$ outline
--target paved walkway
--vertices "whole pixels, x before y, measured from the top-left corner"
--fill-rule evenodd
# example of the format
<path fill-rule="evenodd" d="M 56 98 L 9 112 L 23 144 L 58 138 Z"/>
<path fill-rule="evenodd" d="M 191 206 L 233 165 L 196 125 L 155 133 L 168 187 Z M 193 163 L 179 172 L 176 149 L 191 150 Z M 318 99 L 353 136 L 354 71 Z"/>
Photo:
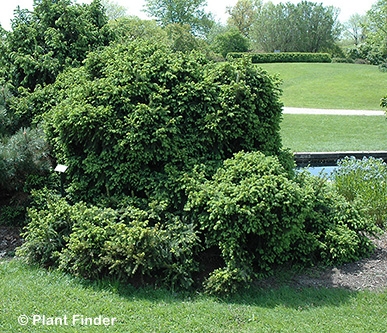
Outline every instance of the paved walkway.
<path fill-rule="evenodd" d="M 385 111 L 367 110 L 352 110 L 330 109 L 314 109 L 302 108 L 284 107 L 283 109 L 283 113 L 286 114 L 305 114 L 328 115 L 346 115 L 369 116 L 384 116 L 386 115 Z"/>

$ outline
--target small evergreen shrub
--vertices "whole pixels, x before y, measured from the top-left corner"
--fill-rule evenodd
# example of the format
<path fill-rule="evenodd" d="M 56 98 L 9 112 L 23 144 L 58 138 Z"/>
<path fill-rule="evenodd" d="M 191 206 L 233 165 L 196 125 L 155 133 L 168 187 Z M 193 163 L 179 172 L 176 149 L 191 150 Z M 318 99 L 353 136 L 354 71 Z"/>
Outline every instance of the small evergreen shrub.
<path fill-rule="evenodd" d="M 28 212 L 29 222 L 23 233 L 26 242 L 18 249 L 17 254 L 25 259 L 29 263 L 37 263 L 44 267 L 57 267 L 74 275 L 90 279 L 110 277 L 126 280 L 138 277 L 143 281 L 147 277 L 157 278 L 159 283 L 178 288 L 188 288 L 194 283 L 193 276 L 198 267 L 195 258 L 199 244 L 199 238 L 193 224 L 183 223 L 180 217 L 172 215 L 155 206 L 147 211 L 132 206 L 122 207 L 118 209 L 89 206 L 81 202 L 74 205 L 67 203 L 65 199 L 58 196 L 49 191 L 34 192 L 35 199 L 33 206 Z"/>
<path fill-rule="evenodd" d="M 75 275 L 90 278 L 112 277 L 127 280 L 138 277 L 143 281 L 147 278 L 158 278 L 158 282 L 179 288 L 189 288 L 193 283 L 192 275 L 197 269 L 197 265 L 194 259 L 195 249 L 198 245 L 198 237 L 192 225 L 182 223 L 177 216 L 173 218 L 162 226 L 159 222 L 155 224 L 154 212 L 148 212 L 132 207 L 128 207 L 123 211 L 93 207 L 86 209 L 89 217 L 76 224 L 70 234 L 68 243 L 60 255 L 60 268 Z"/>
<path fill-rule="evenodd" d="M 211 179 L 196 185 L 197 189 L 190 191 L 189 200 L 187 208 L 198 222 L 205 238 L 206 247 L 217 246 L 227 267 L 215 271 L 211 274 L 206 287 L 215 291 L 219 289 L 229 290 L 235 282 L 248 282 L 254 277 L 254 273 L 265 274 L 275 265 L 281 264 L 291 259 L 291 247 L 303 227 L 304 217 L 306 213 L 302 189 L 294 182 L 290 180 L 287 172 L 275 157 L 267 157 L 259 152 L 245 153 L 236 153 L 233 158 L 226 160 Z"/>
<path fill-rule="evenodd" d="M 86 207 L 81 203 L 75 206 L 70 205 L 62 198 L 49 192 L 44 191 L 42 192 L 35 192 L 33 196 L 44 197 L 46 201 L 42 209 L 32 208 L 28 209 L 28 223 L 22 235 L 25 241 L 22 246 L 18 249 L 17 254 L 25 259 L 29 263 L 36 263 L 44 267 L 58 267 L 59 261 L 60 253 L 65 246 L 67 242 L 73 226 L 76 221 L 74 218 L 76 212 L 80 212 L 79 216 L 81 216 Z"/>

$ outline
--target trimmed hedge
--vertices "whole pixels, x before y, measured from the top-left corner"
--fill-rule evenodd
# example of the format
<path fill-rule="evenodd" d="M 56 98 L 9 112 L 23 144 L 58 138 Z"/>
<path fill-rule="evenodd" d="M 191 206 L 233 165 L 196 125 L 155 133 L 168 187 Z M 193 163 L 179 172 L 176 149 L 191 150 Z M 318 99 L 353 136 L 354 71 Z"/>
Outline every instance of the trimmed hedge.
<path fill-rule="evenodd" d="M 331 56 L 327 53 L 314 53 L 294 52 L 272 53 L 251 53 L 231 52 L 233 53 L 228 53 L 227 58 L 229 60 L 243 58 L 250 58 L 253 63 L 265 63 L 288 62 L 302 62 L 325 63 L 329 63 L 332 61 Z"/>

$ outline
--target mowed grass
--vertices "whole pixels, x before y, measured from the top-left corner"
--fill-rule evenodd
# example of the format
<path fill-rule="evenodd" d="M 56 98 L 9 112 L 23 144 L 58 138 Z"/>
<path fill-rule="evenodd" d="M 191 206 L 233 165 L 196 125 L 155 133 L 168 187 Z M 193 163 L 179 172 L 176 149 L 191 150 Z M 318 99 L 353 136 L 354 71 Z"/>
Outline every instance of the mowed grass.
<path fill-rule="evenodd" d="M 117 283 L 108 283 L 90 284 L 54 271 L 50 272 L 42 269 L 26 266 L 18 260 L 0 262 L 0 293 L 1 297 L 0 316 L 0 331 L 4 333 L 25 332 L 182 332 L 305 332 L 346 332 L 384 332 L 387 326 L 387 314 L 386 310 L 387 292 L 357 292 L 340 289 L 316 289 L 312 288 L 298 289 L 286 286 L 264 289 L 253 288 L 225 300 L 199 294 L 185 294 L 173 293 L 162 289 L 156 290 L 149 288 L 137 289 Z M 112 326 L 71 324 L 74 315 L 90 318 L 101 316 L 105 318 L 117 318 Z M 18 324 L 18 317 L 25 314 L 29 320 L 25 327 Z M 34 315 L 46 316 L 46 324 L 32 321 Z M 50 318 L 58 318 L 55 325 L 48 325 Z M 59 323 L 67 315 L 67 326 Z"/>
<path fill-rule="evenodd" d="M 318 108 L 329 109 L 380 110 L 380 99 L 387 94 L 387 73 L 383 73 L 379 71 L 377 66 L 367 65 L 332 63 L 275 63 L 271 64 L 261 64 L 257 65 L 267 70 L 271 74 L 279 74 L 279 78 L 284 82 L 282 86 L 283 92 L 282 100 L 285 106 L 290 107 Z"/>
<path fill-rule="evenodd" d="M 387 150 L 387 119 L 383 116 L 347 116 L 325 115 L 302 115 L 284 114 L 281 126 L 281 134 L 284 147 L 289 148 L 293 151 L 364 151 L 377 150 Z"/>

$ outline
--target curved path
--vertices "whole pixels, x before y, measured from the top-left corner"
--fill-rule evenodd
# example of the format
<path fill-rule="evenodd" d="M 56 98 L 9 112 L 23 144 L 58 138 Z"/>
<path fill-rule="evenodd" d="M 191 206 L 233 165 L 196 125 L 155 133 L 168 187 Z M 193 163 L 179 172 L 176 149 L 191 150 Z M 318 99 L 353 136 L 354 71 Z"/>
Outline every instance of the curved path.
<path fill-rule="evenodd" d="M 286 114 L 305 114 L 328 115 L 347 115 L 370 116 L 384 116 L 386 115 L 385 111 L 369 110 L 353 110 L 331 109 L 320 109 L 300 108 L 288 107 L 284 107 L 283 109 L 283 113 Z"/>

